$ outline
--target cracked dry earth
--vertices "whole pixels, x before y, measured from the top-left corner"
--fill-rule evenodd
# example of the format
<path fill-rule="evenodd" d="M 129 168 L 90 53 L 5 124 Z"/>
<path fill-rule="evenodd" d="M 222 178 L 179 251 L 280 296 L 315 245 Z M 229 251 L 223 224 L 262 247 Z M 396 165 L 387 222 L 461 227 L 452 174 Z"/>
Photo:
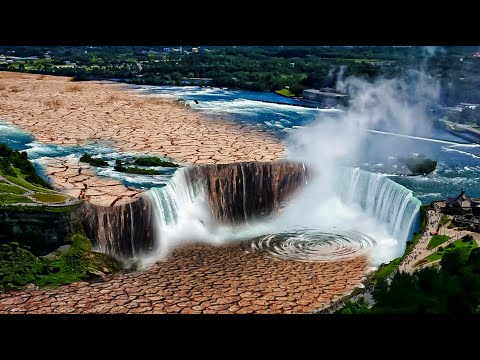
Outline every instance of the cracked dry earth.
<path fill-rule="evenodd" d="M 46 174 L 53 180 L 54 187 L 60 191 L 73 197 L 88 201 L 97 205 L 106 206 L 112 206 L 125 204 L 134 200 L 139 197 L 143 190 L 126 186 L 118 181 L 100 178 L 96 176 L 94 168 L 87 164 L 75 162 L 69 159 L 51 159 L 51 163 L 47 164 Z"/>
<path fill-rule="evenodd" d="M 104 282 L 78 282 L 48 291 L 37 290 L 33 291 L 24 290 L 0 295 L 0 313 L 151 313 L 156 314 L 171 313 L 194 314 L 237 314 L 260 313 L 266 314 L 293 313 L 306 313 L 311 312 L 333 301 L 352 289 L 360 282 L 366 271 L 366 259 L 362 257 L 356 259 L 323 263 L 312 263 L 272 259 L 248 252 L 245 244 L 216 247 L 205 245 L 190 245 L 176 250 L 167 261 L 158 263 L 144 272 L 116 275 Z"/>
<path fill-rule="evenodd" d="M 0 119 L 4 119 L 29 132 L 40 142 L 61 145 L 80 145 L 88 143 L 104 143 L 125 152 L 137 152 L 169 157 L 183 164 L 196 163 L 208 164 L 244 161 L 266 161 L 277 160 L 283 156 L 284 148 L 280 141 L 256 128 L 238 124 L 221 118 L 207 118 L 181 104 L 153 96 L 139 95 L 125 89 L 124 85 L 105 82 L 72 82 L 71 78 L 6 72 L 0 72 Z M 127 188 L 118 181 L 95 178 L 87 171 L 77 175 L 74 170 L 63 172 L 54 170 L 48 172 L 58 189 L 76 197 L 81 196 L 94 204 L 107 206 L 128 202 L 134 191 L 142 191 Z M 49 164 L 52 168 L 65 166 L 65 161 Z M 77 162 L 76 167 L 85 167 Z M 90 176 L 83 180 L 81 175 Z"/>
<path fill-rule="evenodd" d="M 19 127 L 28 131 L 40 142 L 64 145 L 77 145 L 87 142 L 104 141 L 123 151 L 130 152 L 143 152 L 167 156 L 184 163 L 224 163 L 240 161 L 267 161 L 279 159 L 283 156 L 283 146 L 279 141 L 256 128 L 238 124 L 228 120 L 207 118 L 181 104 L 153 96 L 139 95 L 125 90 L 124 85 L 102 82 L 71 82 L 69 77 L 62 77 L 4 72 L 0 72 L 0 118 L 10 120 Z"/>
<path fill-rule="evenodd" d="M 159 263 L 142 272 L 118 275 L 96 282 L 79 282 L 51 290 L 25 290 L 0 294 L 0 313 L 301 313 L 310 312 L 329 303 L 353 289 L 367 273 L 367 261 L 363 257 L 350 260 L 321 263 L 309 263 L 271 259 L 248 252 L 244 244 L 220 247 L 193 245 L 176 250 L 167 261 Z M 244 126 L 223 119 L 208 119 L 182 105 L 154 97 L 142 96 L 126 91 L 122 85 L 96 82 L 71 82 L 69 78 L 4 72 L 0 72 L 0 117 L 29 132 L 40 142 L 67 145 L 101 142 L 125 152 L 139 152 L 168 157 L 183 163 L 226 163 L 240 161 L 267 161 L 280 159 L 285 151 L 279 141 L 255 128 Z M 47 173 L 54 182 L 55 187 L 65 193 L 104 206 L 120 205 L 138 197 L 142 190 L 129 188 L 117 181 L 98 178 L 90 165 L 54 158 L 47 166 Z"/>

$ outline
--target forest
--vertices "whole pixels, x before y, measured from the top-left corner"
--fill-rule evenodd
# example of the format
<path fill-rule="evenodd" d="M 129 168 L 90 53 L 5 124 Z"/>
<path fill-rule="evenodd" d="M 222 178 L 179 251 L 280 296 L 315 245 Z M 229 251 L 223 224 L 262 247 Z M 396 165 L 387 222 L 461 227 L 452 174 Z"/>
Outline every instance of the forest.
<path fill-rule="evenodd" d="M 408 69 L 424 70 L 428 76 L 439 78 L 441 103 L 450 106 L 463 102 L 480 104 L 480 57 L 476 56 L 476 47 L 444 47 L 436 49 L 426 47 L 376 46 L 342 46 L 269 46 L 225 46 L 221 47 L 163 46 L 150 47 L 114 46 L 96 47 L 84 46 L 80 47 L 0 47 L 0 70 L 18 71 L 71 76 L 78 80 L 97 79 L 113 79 L 135 84 L 166 85 L 203 85 L 261 91 L 279 91 L 287 87 L 290 93 L 300 96 L 305 88 L 334 87 L 339 77 L 356 76 L 371 79 L 380 76 L 388 77 L 408 76 Z"/>

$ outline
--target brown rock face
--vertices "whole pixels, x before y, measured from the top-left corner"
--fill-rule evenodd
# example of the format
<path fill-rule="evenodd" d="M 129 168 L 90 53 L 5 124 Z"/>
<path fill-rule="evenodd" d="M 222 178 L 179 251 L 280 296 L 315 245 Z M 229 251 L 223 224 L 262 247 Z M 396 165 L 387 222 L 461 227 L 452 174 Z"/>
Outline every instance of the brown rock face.
<path fill-rule="evenodd" d="M 276 210 L 308 180 L 309 175 L 303 163 L 284 161 L 276 162 L 250 162 L 191 167 L 190 173 L 206 186 L 213 218 L 222 222 L 243 222 L 258 217 L 267 216 Z"/>
<path fill-rule="evenodd" d="M 251 219 L 269 215 L 274 212 L 307 181 L 309 175 L 303 163 L 281 161 L 264 163 L 260 162 L 236 163 L 230 164 L 193 166 L 180 170 L 185 172 L 186 186 L 194 188 L 196 193 L 202 188 L 207 194 L 213 219 L 223 223 L 242 223 Z M 111 207 L 100 206 L 89 203 L 83 204 L 78 211 L 76 216 L 80 218 L 88 235 L 102 252 L 118 257 L 130 257 L 145 253 L 153 248 L 156 228 L 152 221 L 154 212 L 161 210 L 147 196 L 143 195 L 133 202 Z M 163 211 L 175 211 L 176 207 L 164 205 Z M 175 198 L 167 198 L 166 202 L 175 202 Z M 163 188 L 152 191 L 163 192 Z M 170 214 L 172 218 L 176 218 L 176 214 Z M 158 226 L 166 226 L 163 224 L 154 224 Z"/>
<path fill-rule="evenodd" d="M 100 251 L 116 257 L 120 257 L 125 258 L 134 257 L 153 248 L 153 234 L 151 222 L 152 207 L 147 197 L 140 197 L 136 201 L 112 207 L 100 206 L 85 202 L 81 206 L 76 212 L 74 216 L 80 219 L 87 236 L 91 239 L 94 244 L 98 246 Z"/>

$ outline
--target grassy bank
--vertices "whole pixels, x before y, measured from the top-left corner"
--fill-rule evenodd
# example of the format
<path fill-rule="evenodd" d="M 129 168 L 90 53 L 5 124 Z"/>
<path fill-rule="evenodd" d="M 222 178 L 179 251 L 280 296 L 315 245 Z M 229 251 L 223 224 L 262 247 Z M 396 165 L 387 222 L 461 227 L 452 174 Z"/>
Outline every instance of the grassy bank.
<path fill-rule="evenodd" d="M 19 152 L 13 150 L 5 144 L 0 144 L 0 208 L 4 209 L 18 204 L 35 207 L 38 209 L 38 205 L 49 205 L 63 203 L 67 201 L 68 197 L 51 189 L 51 185 L 38 175 L 33 165 L 28 159 L 26 152 Z"/>
<path fill-rule="evenodd" d="M 111 273 L 122 269 L 119 263 L 105 254 L 91 251 L 91 243 L 85 235 L 79 233 L 71 235 L 70 245 L 46 257 L 38 257 L 33 254 L 28 247 L 22 247 L 17 243 L 0 244 L 0 292 L 24 288 L 27 284 L 34 284 L 42 288 L 50 288 L 90 278 L 107 273 Z"/>

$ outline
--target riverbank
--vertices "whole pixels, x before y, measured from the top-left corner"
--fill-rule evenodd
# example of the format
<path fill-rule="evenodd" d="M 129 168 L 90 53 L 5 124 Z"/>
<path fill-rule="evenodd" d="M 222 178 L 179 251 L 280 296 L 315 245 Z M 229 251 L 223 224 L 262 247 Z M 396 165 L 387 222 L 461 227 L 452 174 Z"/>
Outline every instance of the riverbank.
<path fill-rule="evenodd" d="M 178 102 L 166 100 L 155 96 L 137 95 L 122 84 L 96 81 L 74 82 L 68 77 L 51 76 L 6 72 L 0 72 L 0 119 L 4 119 L 33 135 L 36 140 L 43 143 L 70 146 L 92 143 L 108 144 L 121 151 L 148 154 L 171 158 L 183 164 L 207 164 L 246 161 L 269 161 L 281 158 L 285 152 L 281 141 L 255 128 L 218 118 L 208 118 Z M 87 200 L 97 205 L 110 206 L 134 200 L 141 191 L 123 185 L 118 180 L 99 178 L 91 167 L 71 160 L 58 159 L 49 163 L 46 171 L 57 189 L 76 198 Z"/>
<path fill-rule="evenodd" d="M 51 76 L 6 72 L 0 72 L 0 118 L 12 121 L 17 126 L 28 131 L 40 142 L 64 145 L 78 145 L 90 142 L 105 142 L 122 151 L 141 152 L 168 157 L 185 164 L 192 163 L 224 163 L 242 161 L 269 161 L 281 158 L 284 153 L 284 148 L 280 141 L 264 132 L 260 132 L 256 128 L 238 124 L 224 119 L 210 119 L 197 112 L 192 111 L 182 103 L 170 101 L 153 96 L 138 95 L 126 90 L 126 85 L 98 81 L 74 82 L 68 77 Z"/>

